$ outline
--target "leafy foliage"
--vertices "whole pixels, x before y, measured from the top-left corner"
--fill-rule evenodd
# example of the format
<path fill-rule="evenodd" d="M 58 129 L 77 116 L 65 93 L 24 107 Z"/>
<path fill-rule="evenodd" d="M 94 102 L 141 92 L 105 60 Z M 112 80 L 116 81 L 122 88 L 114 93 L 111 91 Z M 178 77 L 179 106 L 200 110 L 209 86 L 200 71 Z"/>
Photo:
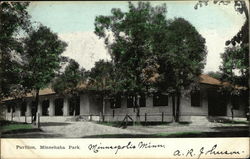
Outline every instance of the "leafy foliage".
<path fill-rule="evenodd" d="M 89 89 L 101 91 L 106 91 L 111 90 L 115 91 L 115 89 L 113 81 L 113 67 L 112 63 L 104 61 L 105 60 L 100 60 L 96 62 L 95 63 L 95 67 L 94 67 L 89 71 L 88 76 L 88 85 Z"/>
<path fill-rule="evenodd" d="M 30 30 L 30 17 L 27 12 L 27 8 L 29 4 L 28 2 L 1 2 L 0 5 L 0 36 L 0 73 L 1 81 L 0 100 L 4 97 L 13 96 L 18 96 L 22 94 L 23 87 L 22 86 L 23 81 L 22 80 L 23 71 L 22 66 L 22 60 L 20 60 L 23 54 L 23 49 L 21 39 L 18 37 L 21 32 L 24 34 Z"/>
<path fill-rule="evenodd" d="M 207 74 L 211 77 L 215 78 L 216 79 L 221 80 L 222 78 L 222 73 L 218 71 L 214 72 L 215 71 L 209 71 Z"/>
<path fill-rule="evenodd" d="M 231 3 L 232 2 L 234 2 L 234 7 L 235 11 L 239 12 L 241 14 L 243 14 L 243 12 L 248 20 L 248 11 L 247 9 L 245 0 L 233 0 L 235 1 L 229 0 L 213 0 L 214 5 L 215 4 L 222 5 L 220 4 L 225 5 L 227 5 Z M 203 6 L 207 6 L 209 2 L 209 0 L 199 0 L 195 6 L 194 7 L 195 9 L 199 9 L 198 8 Z"/>
<path fill-rule="evenodd" d="M 115 87 L 118 91 L 123 92 L 137 94 L 141 92 L 148 92 L 152 88 L 162 91 L 175 93 L 178 98 L 177 107 L 179 106 L 181 89 L 185 88 L 195 81 L 204 67 L 206 54 L 205 40 L 189 22 L 182 18 L 177 18 L 173 20 L 167 20 L 166 17 L 167 10 L 165 5 L 152 7 L 149 2 L 138 2 L 137 8 L 133 3 L 130 2 L 128 12 L 123 12 L 119 9 L 111 9 L 112 16 L 97 16 L 95 22 L 95 33 L 100 37 L 105 39 L 105 43 L 109 50 L 112 59 L 114 75 Z"/>
<path fill-rule="evenodd" d="M 37 30 L 32 31 L 29 35 L 25 40 L 25 44 L 26 62 L 27 60 L 26 67 L 26 87 L 30 88 L 31 89 L 38 90 L 47 87 L 48 85 L 55 76 L 57 71 L 60 69 L 60 64 L 61 58 L 60 56 L 65 49 L 67 45 L 66 43 L 58 39 L 58 36 L 54 33 L 52 33 L 50 29 L 44 26 L 40 26 Z"/>
<path fill-rule="evenodd" d="M 162 89 L 167 90 L 167 89 L 175 91 L 179 91 L 186 88 L 190 86 L 190 84 L 198 80 L 198 76 L 200 75 L 205 64 L 207 49 L 206 51 L 205 40 L 189 22 L 182 18 L 178 18 L 171 21 L 167 28 L 168 34 L 169 35 L 161 40 L 161 45 L 166 47 L 157 47 L 157 49 L 161 49 L 160 51 L 156 51 L 158 54 L 160 67 L 159 68 L 160 77 L 159 84 L 160 84 L 159 88 Z"/>
<path fill-rule="evenodd" d="M 148 3 L 139 2 L 137 9 L 133 3 L 129 3 L 129 11 L 125 13 L 118 9 L 111 9 L 112 16 L 100 16 L 96 17 L 95 26 L 96 28 L 95 33 L 100 37 L 105 39 L 106 44 L 109 49 L 112 60 L 114 64 L 114 77 L 117 90 L 129 92 L 130 91 L 136 92 L 146 90 L 145 80 L 143 76 L 143 72 L 145 72 L 145 61 L 151 59 L 149 58 L 153 56 L 152 43 L 151 44 L 153 34 L 159 28 L 166 24 L 165 16 L 166 10 L 166 6 L 159 6 L 154 8 Z"/>
<path fill-rule="evenodd" d="M 52 86 L 55 91 L 56 92 L 62 94 L 77 95 L 78 91 L 77 92 L 77 87 L 86 77 L 85 72 L 86 72 L 84 68 L 80 69 L 79 65 L 75 60 L 71 59 L 70 59 L 68 63 L 68 64 L 63 72 L 59 74 L 53 82 Z"/>
<path fill-rule="evenodd" d="M 248 85 L 249 71 L 249 46 L 247 45 L 243 45 L 245 46 L 238 46 L 228 47 L 226 48 L 224 53 L 222 54 L 221 55 L 223 62 L 221 67 L 219 68 L 222 70 L 223 74 L 223 78 L 225 81 L 229 81 L 233 84 L 241 85 L 242 86 L 246 86 Z"/>

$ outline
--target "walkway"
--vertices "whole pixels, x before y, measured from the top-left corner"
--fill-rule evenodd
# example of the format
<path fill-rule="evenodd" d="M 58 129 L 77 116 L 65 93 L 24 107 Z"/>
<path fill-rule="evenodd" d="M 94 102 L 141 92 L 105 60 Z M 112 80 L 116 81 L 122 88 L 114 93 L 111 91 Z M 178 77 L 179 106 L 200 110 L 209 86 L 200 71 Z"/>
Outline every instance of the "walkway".
<path fill-rule="evenodd" d="M 173 123 L 165 125 L 149 126 L 129 126 L 125 129 L 103 125 L 97 123 L 85 121 L 79 122 L 57 122 L 41 123 L 41 127 L 42 131 L 38 132 L 34 132 L 13 134 L 7 134 L 3 137 L 18 138 L 66 138 L 99 137 L 103 136 L 124 137 L 131 137 L 138 136 L 145 137 L 150 136 L 154 134 L 162 134 L 190 132 L 197 132 L 212 133 L 216 136 L 234 136 L 241 133 L 244 136 L 248 136 L 249 130 L 249 126 L 246 124 L 234 124 L 212 123 L 208 124 L 210 125 L 200 124 L 201 125 L 193 124 L 181 124 Z"/>
<path fill-rule="evenodd" d="M 41 129 L 45 132 L 51 134 L 56 134 L 63 137 L 70 138 L 77 138 L 85 136 L 99 135 L 104 134 L 123 134 L 138 133 L 138 131 L 134 130 L 130 130 L 124 129 L 108 126 L 103 125 L 91 122 L 85 122 L 87 121 L 83 122 L 76 122 L 56 123 L 44 123 L 41 125 Z"/>

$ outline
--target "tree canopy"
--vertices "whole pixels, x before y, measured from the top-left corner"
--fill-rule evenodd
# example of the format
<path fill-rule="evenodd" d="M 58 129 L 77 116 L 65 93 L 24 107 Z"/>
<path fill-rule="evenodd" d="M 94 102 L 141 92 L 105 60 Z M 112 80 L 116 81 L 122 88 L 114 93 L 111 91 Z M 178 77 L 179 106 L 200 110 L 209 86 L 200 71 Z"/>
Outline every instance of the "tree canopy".
<path fill-rule="evenodd" d="M 123 12 L 119 9 L 114 8 L 111 10 L 112 16 L 97 16 L 95 22 L 95 33 L 101 38 L 105 38 L 105 43 L 109 50 L 114 68 L 114 77 L 116 89 L 129 93 L 139 94 L 141 92 L 148 92 L 151 87 L 158 90 L 167 92 L 171 91 L 177 93 L 179 98 L 181 89 L 188 86 L 196 80 L 204 67 L 206 56 L 205 40 L 189 22 L 182 18 L 177 18 L 173 20 L 166 18 L 167 11 L 165 5 L 152 7 L 149 2 L 138 2 L 137 6 L 130 2 L 128 12 Z"/>
<path fill-rule="evenodd" d="M 27 73 L 26 86 L 32 88 L 30 89 L 38 90 L 47 87 L 48 85 L 55 76 L 57 71 L 60 69 L 60 64 L 61 56 L 60 56 L 65 49 L 67 45 L 66 43 L 58 39 L 58 38 L 57 34 L 53 33 L 50 29 L 45 26 L 41 26 L 36 30 L 32 31 L 29 35 L 25 40 L 25 49 L 27 65 L 26 66 Z"/>
<path fill-rule="evenodd" d="M 77 87 L 81 83 L 83 82 L 86 77 L 85 73 L 86 73 L 85 69 L 81 69 L 79 65 L 75 60 L 71 59 L 70 58 L 68 64 L 65 68 L 64 71 L 60 72 L 54 80 L 52 84 L 52 87 L 55 91 L 56 92 L 60 94 L 74 95 L 78 94 Z"/>
<path fill-rule="evenodd" d="M 25 33 L 29 32 L 31 25 L 28 12 L 26 10 L 29 4 L 28 2 L 1 2 L 0 5 L 0 44 L 0 77 L 1 81 L 0 100 L 4 97 L 11 96 L 18 96 L 23 89 L 22 86 L 22 71 L 23 73 L 22 66 L 22 61 L 20 57 L 22 56 L 23 52 L 22 42 L 20 38 L 20 33 Z"/>
<path fill-rule="evenodd" d="M 158 54 L 159 63 L 160 67 L 159 66 L 160 79 L 159 83 L 161 84 L 159 88 L 177 90 L 181 89 L 186 88 L 192 83 L 197 80 L 199 75 L 201 74 L 205 64 L 206 56 L 207 52 L 205 44 L 205 40 L 198 32 L 189 22 L 182 18 L 177 18 L 170 22 L 170 24 L 166 27 L 168 34 L 166 37 L 161 40 L 163 48 L 156 47 L 159 49 L 164 49 L 164 51 L 156 51 Z"/>
<path fill-rule="evenodd" d="M 95 66 L 88 72 L 88 85 L 89 89 L 94 90 L 102 91 L 106 91 L 110 90 L 115 91 L 115 88 L 113 84 L 113 67 L 112 63 L 107 61 L 102 60 L 98 60 L 100 61 L 95 62 Z"/>

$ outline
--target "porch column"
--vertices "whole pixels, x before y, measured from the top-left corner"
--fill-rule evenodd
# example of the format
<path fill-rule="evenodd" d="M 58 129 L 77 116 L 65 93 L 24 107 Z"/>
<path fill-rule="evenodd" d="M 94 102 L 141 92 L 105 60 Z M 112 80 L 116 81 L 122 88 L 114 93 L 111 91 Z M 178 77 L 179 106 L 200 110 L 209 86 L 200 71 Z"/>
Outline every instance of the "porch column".
<path fill-rule="evenodd" d="M 54 116 L 55 114 L 55 109 L 54 98 L 50 98 L 52 99 L 49 99 L 49 116 Z"/>
<path fill-rule="evenodd" d="M 13 106 L 11 104 L 10 109 L 10 116 L 11 114 L 10 118 L 12 122 L 13 120 L 14 115 L 13 112 Z"/>
<path fill-rule="evenodd" d="M 38 102 L 38 106 L 37 113 L 39 113 L 41 117 L 42 113 L 42 101 L 40 101 Z"/>
<path fill-rule="evenodd" d="M 27 110 L 26 108 L 26 114 L 27 116 L 31 116 L 31 109 L 32 101 L 28 101 L 26 106 Z"/>
<path fill-rule="evenodd" d="M 16 109 L 15 116 L 20 117 L 21 115 L 21 103 L 17 103 L 16 105 Z"/>
<path fill-rule="evenodd" d="M 80 96 L 80 115 L 89 115 L 90 111 L 90 107 L 89 94 L 84 94 Z"/>
<path fill-rule="evenodd" d="M 63 116 L 68 116 L 69 114 L 69 101 L 68 97 L 66 97 L 64 98 L 63 109 Z"/>

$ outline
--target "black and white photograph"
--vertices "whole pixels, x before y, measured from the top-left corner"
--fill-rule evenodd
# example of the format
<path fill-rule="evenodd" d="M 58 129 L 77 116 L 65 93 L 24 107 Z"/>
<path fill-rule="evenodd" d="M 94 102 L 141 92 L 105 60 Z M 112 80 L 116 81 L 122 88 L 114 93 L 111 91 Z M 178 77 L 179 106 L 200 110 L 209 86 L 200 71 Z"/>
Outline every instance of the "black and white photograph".
<path fill-rule="evenodd" d="M 95 139 L 128 138 L 133 139 L 162 138 L 228 138 L 249 137 L 250 106 L 249 101 L 249 1 L 239 0 L 230 1 L 226 0 L 194 0 L 190 1 L 34 1 L 26 2 L 4 1 L 0 2 L 0 78 L 1 82 L 0 99 L 0 121 L 1 139 L 21 138 L 51 139 Z"/>

